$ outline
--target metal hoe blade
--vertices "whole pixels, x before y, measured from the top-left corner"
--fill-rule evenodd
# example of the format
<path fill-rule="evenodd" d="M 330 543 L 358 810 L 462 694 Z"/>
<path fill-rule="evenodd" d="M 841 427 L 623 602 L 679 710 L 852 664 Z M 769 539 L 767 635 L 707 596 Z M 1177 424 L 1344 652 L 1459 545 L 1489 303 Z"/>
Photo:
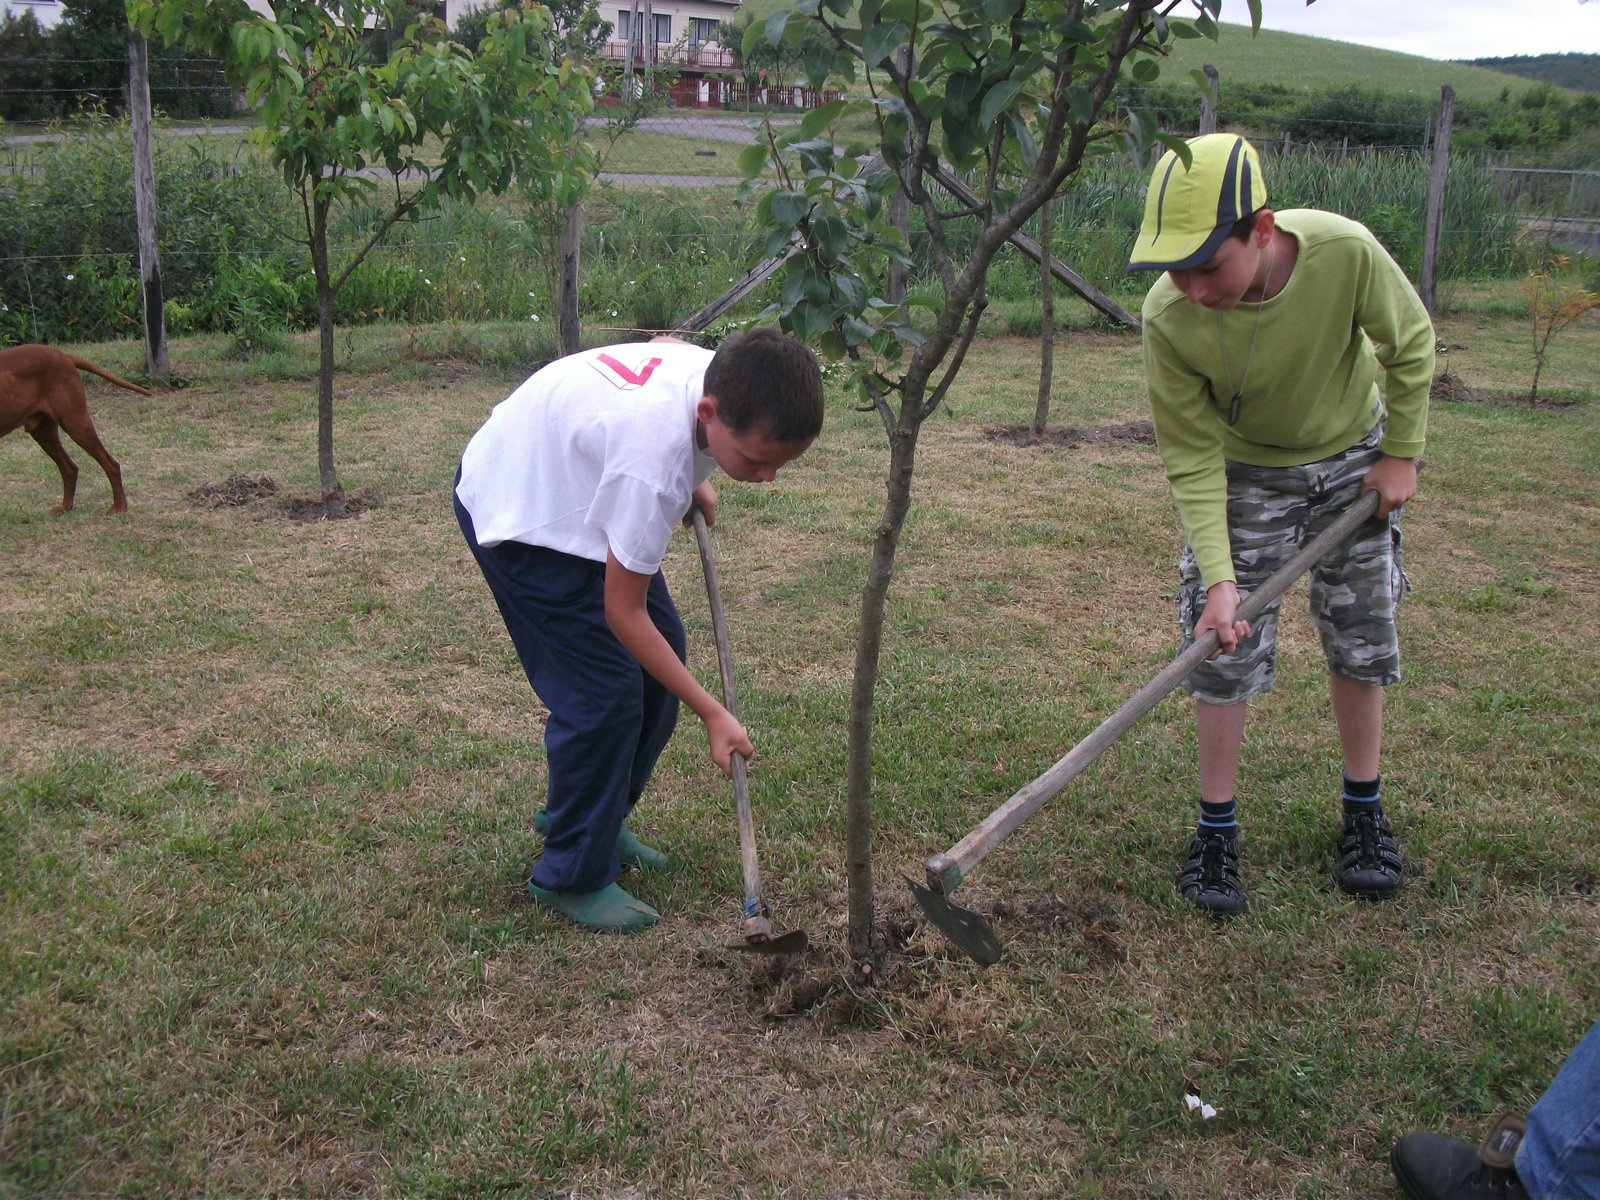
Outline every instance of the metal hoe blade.
<path fill-rule="evenodd" d="M 956 947 L 981 964 L 991 965 L 999 961 L 1003 952 L 1000 942 L 987 921 L 977 913 L 956 904 L 937 892 L 918 883 L 909 876 L 903 876 L 914 897 L 927 916 Z"/>
<path fill-rule="evenodd" d="M 808 936 L 804 930 L 795 930 L 779 935 L 755 933 L 747 931 L 744 940 L 727 944 L 728 949 L 750 954 L 777 955 L 802 953 L 808 946 Z"/>

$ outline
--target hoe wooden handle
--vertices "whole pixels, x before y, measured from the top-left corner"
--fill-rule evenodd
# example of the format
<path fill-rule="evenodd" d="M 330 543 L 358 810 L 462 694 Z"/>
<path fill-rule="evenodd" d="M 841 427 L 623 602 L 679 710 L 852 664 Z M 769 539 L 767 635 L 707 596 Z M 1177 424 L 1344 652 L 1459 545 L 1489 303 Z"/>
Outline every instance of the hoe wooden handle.
<path fill-rule="evenodd" d="M 742 931 L 747 940 L 760 940 L 771 936 L 770 915 L 763 898 L 756 852 L 754 823 L 750 805 L 746 765 L 743 756 L 735 751 L 731 757 L 744 894 Z M 704 515 L 697 505 L 690 510 L 706 584 L 725 706 L 738 719 L 740 714 L 733 671 L 731 649 Z"/>
<path fill-rule="evenodd" d="M 946 896 L 953 892 L 973 868 L 1030 816 L 1119 739 L 1125 732 L 1216 651 L 1220 642 L 1215 631 L 1208 631 L 1048 770 L 1013 794 L 950 850 L 926 859 L 925 872 L 931 890 Z M 1252 621 L 1270 604 L 1280 597 L 1303 573 L 1342 542 L 1375 511 L 1380 497 L 1374 490 L 1363 493 L 1337 519 L 1248 595 L 1238 608 L 1238 619 Z"/>

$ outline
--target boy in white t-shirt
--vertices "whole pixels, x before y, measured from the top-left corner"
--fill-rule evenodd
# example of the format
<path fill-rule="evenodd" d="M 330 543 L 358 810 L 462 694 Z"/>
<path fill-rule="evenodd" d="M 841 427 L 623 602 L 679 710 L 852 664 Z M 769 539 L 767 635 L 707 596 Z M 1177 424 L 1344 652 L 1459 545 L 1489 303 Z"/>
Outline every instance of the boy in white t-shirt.
<path fill-rule="evenodd" d="M 773 328 L 755 328 L 727 339 L 715 353 L 676 339 L 592 349 L 558 360 L 537 372 L 497 407 L 465 449 L 453 496 L 458 521 L 491 589 L 532 687 L 547 707 L 548 804 L 534 823 L 545 832 L 545 847 L 527 886 L 534 901 L 594 930 L 634 930 L 656 923 L 660 914 L 615 883 L 621 865 L 660 866 L 666 856 L 638 841 L 624 825 L 676 723 L 680 700 L 705 723 L 713 760 L 727 774 L 732 751 L 750 757 L 753 748 L 742 724 L 687 671 L 685 633 L 659 568 L 672 532 L 695 505 L 714 523 L 716 498 L 708 477 L 719 467 L 736 481 L 767 482 L 809 447 L 823 424 L 823 392 L 818 364 L 807 347 Z"/>

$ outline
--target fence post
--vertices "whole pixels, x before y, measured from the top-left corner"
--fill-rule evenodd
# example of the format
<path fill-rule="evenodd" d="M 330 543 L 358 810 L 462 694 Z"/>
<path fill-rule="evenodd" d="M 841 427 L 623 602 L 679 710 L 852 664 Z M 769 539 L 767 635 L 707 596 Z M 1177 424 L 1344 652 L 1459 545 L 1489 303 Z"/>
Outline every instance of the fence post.
<path fill-rule="evenodd" d="M 1449 146 L 1455 98 L 1453 90 L 1448 84 L 1441 90 L 1441 106 L 1427 197 L 1420 285 L 1420 295 L 1430 315 L 1436 313 L 1436 280 L 1448 167 Z"/>
<path fill-rule="evenodd" d="M 559 242 L 560 267 L 557 303 L 557 320 L 560 354 L 564 356 L 576 353 L 581 347 L 578 302 L 578 285 L 580 270 L 580 246 L 583 224 L 583 211 L 581 203 L 571 206 Z"/>
<path fill-rule="evenodd" d="M 1219 100 L 1219 77 L 1216 68 L 1209 63 L 1202 68 L 1208 89 L 1202 93 L 1199 122 L 1199 133 L 1202 135 L 1215 133 L 1217 129 L 1217 120 L 1216 105 Z"/>
<path fill-rule="evenodd" d="M 139 31 L 129 27 L 127 34 L 129 108 L 133 147 L 136 223 L 139 252 L 145 334 L 147 373 L 154 384 L 165 388 L 170 382 L 170 368 L 165 338 L 163 293 L 156 233 L 156 202 L 153 163 L 151 102 L 148 81 L 147 43 Z"/>

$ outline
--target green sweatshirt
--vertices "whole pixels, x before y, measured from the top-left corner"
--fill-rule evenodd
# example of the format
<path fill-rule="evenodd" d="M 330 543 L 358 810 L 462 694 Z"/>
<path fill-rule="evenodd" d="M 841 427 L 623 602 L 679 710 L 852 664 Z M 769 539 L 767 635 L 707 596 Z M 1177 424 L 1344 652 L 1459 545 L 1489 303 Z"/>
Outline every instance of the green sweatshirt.
<path fill-rule="evenodd" d="M 1305 465 L 1343 452 L 1369 433 L 1385 411 L 1377 382 L 1382 367 L 1388 415 L 1381 450 L 1394 457 L 1415 458 L 1423 451 L 1436 341 L 1429 315 L 1403 273 L 1364 225 L 1331 213 L 1299 208 L 1275 213 L 1278 228 L 1296 237 L 1299 258 L 1280 294 L 1262 304 L 1242 303 L 1222 313 L 1188 302 L 1165 273 L 1150 290 L 1143 304 L 1143 358 L 1158 446 L 1188 540 L 1193 549 L 1206 587 L 1235 579 L 1226 516 L 1225 459 L 1261 466 Z M 1231 390 L 1239 387 L 1249 364 L 1236 424 L 1227 423 Z"/>

